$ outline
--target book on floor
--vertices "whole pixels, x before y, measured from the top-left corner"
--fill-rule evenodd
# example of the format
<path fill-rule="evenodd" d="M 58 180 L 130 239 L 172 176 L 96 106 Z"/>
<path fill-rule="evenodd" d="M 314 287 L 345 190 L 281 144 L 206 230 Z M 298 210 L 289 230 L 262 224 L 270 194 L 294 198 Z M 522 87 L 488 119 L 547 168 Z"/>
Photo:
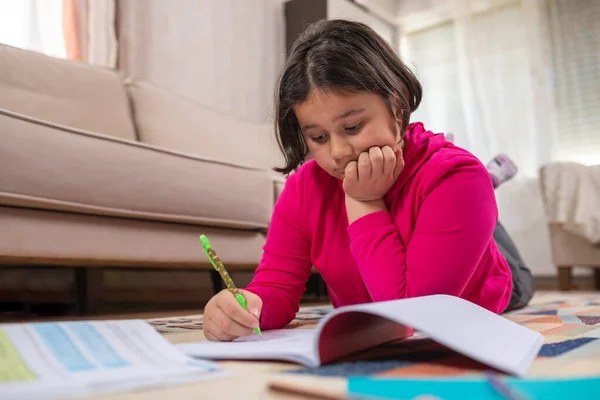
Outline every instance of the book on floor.
<path fill-rule="evenodd" d="M 538 399 L 549 400 L 561 400 L 571 398 L 582 400 L 596 400 L 600 391 L 600 378 L 596 376 L 547 377 L 525 378 L 510 377 L 506 378 L 489 374 L 465 377 L 447 377 L 443 376 L 429 377 L 370 377 L 358 376 L 347 378 L 292 374 L 277 374 L 269 378 L 268 386 L 271 390 L 286 394 L 300 395 L 304 398 L 312 398 L 337 400 L 342 399 L 426 399 L 463 400 L 467 398 L 481 400 L 520 399 L 534 400 Z"/>
<path fill-rule="evenodd" d="M 280 360 L 293 362 L 312 367 L 333 363 L 348 356 L 388 343 L 411 337 L 416 330 L 438 343 L 485 365 L 515 376 L 524 376 L 543 344 L 543 335 L 461 298 L 445 295 L 434 295 L 412 298 L 340 307 L 324 317 L 314 329 L 285 329 L 266 331 L 261 338 L 255 335 L 239 338 L 231 342 L 197 342 L 176 345 L 182 352 L 197 358 L 215 360 Z"/>
<path fill-rule="evenodd" d="M 0 399 L 47 399 L 80 397 L 140 389 L 147 389 L 228 375 L 219 365 L 208 361 L 197 360 L 183 354 L 164 338 L 147 322 L 140 320 L 109 321 L 53 322 L 0 324 Z"/>

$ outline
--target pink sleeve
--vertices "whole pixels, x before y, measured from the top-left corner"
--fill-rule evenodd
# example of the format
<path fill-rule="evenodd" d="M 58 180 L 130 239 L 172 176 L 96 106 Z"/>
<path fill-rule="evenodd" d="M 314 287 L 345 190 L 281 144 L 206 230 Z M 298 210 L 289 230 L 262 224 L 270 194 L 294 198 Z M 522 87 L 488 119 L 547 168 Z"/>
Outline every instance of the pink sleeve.
<path fill-rule="evenodd" d="M 260 320 L 262 329 L 275 329 L 284 327 L 295 317 L 306 283 L 311 273 L 310 244 L 302 223 L 301 190 L 296 174 L 288 178 L 286 185 L 275 206 L 266 240 L 262 259 L 252 281 L 246 289 L 258 295 L 263 303 Z"/>
<path fill-rule="evenodd" d="M 351 249 L 365 284 L 373 301 L 380 301 L 435 294 L 461 295 L 490 241 L 497 219 L 497 205 L 488 174 L 480 164 L 464 165 L 441 178 L 434 189 L 425 198 L 419 211 L 409 244 L 403 244 L 389 210 L 366 215 L 354 222 L 348 229 L 351 242 Z"/>

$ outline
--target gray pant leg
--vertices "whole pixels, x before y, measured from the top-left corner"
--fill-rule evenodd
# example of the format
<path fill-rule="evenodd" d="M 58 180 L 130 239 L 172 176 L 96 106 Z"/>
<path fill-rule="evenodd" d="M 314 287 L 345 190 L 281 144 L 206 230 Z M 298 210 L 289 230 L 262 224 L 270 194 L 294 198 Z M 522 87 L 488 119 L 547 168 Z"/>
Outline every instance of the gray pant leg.
<path fill-rule="evenodd" d="M 530 271 L 526 266 L 512 240 L 500 222 L 498 222 L 493 233 L 493 237 L 501 253 L 505 258 L 512 272 L 512 277 L 513 285 L 512 294 L 508 305 L 505 311 L 517 309 L 526 306 L 533 296 L 534 290 L 534 282 Z"/>

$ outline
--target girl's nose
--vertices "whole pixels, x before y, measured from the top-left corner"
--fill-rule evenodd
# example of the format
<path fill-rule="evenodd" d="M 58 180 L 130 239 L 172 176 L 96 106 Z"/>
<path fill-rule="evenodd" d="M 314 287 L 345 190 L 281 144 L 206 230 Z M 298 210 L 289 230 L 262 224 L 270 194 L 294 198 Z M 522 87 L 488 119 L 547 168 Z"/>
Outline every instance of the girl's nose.
<path fill-rule="evenodd" d="M 333 160 L 337 163 L 341 163 L 347 160 L 352 157 L 353 151 L 352 147 L 347 141 L 338 138 L 334 139 L 332 137 L 331 142 L 331 156 Z"/>

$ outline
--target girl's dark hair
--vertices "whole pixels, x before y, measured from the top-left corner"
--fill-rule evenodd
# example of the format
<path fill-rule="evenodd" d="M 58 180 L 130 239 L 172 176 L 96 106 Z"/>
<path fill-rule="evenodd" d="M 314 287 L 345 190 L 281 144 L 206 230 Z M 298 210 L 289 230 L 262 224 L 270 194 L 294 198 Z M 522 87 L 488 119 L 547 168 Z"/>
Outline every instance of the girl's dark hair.
<path fill-rule="evenodd" d="M 401 115 L 403 136 L 410 119 L 410 115 L 419 106 L 422 95 L 421 85 L 413 73 L 408 69 L 389 45 L 371 28 L 361 23 L 342 20 L 325 20 L 310 25 L 293 44 L 278 85 L 276 99 L 276 122 L 277 140 L 285 159 L 285 165 L 274 170 L 288 175 L 302 164 L 308 154 L 308 147 L 305 140 L 293 109 L 294 105 L 305 101 L 312 87 L 327 90 L 355 92 L 368 92 L 380 95 L 387 103 L 391 110 L 393 105 Z"/>

